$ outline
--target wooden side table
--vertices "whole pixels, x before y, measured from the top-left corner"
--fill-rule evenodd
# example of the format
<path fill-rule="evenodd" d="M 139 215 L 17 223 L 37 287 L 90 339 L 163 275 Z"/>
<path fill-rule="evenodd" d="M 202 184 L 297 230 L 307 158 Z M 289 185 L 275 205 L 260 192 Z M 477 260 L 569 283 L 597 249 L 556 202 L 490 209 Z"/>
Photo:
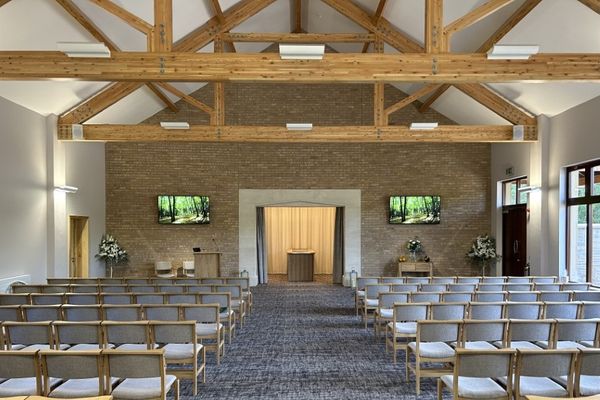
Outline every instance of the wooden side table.
<path fill-rule="evenodd" d="M 398 262 L 398 276 L 402 277 L 406 273 L 414 274 L 418 274 L 426 276 L 432 276 L 433 268 L 433 262 Z"/>

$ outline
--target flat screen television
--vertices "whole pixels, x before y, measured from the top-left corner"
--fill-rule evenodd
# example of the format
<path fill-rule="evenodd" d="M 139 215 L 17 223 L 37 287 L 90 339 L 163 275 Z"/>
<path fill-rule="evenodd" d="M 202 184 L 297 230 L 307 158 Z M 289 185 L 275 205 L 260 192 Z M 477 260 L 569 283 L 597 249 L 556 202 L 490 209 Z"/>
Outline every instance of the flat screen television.
<path fill-rule="evenodd" d="M 441 200 L 440 196 L 431 195 L 427 196 L 406 196 L 396 195 L 389 198 L 389 224 L 439 224 L 441 212 Z"/>
<path fill-rule="evenodd" d="M 208 196 L 192 195 L 158 195 L 158 220 L 159 224 L 172 224 L 176 225 L 199 224 L 210 224 L 210 209 Z"/>

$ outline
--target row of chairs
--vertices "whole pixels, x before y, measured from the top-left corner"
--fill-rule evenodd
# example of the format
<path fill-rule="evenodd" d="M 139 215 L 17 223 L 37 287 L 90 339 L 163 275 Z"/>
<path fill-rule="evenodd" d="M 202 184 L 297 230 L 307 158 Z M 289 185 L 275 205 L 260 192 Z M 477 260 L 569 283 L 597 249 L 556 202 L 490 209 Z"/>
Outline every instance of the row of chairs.
<path fill-rule="evenodd" d="M 116 399 L 159 399 L 166 400 L 167 393 L 173 388 L 176 400 L 179 400 L 179 381 L 178 376 L 165 369 L 166 361 L 166 350 L 124 351 L 109 349 L 105 350 L 71 351 L 41 350 L 31 351 L 0 351 L 0 376 L 4 379 L 0 384 L 0 397 L 45 395 L 54 398 L 78 398 L 95 396 L 112 395 Z"/>
<path fill-rule="evenodd" d="M 597 349 L 567 350 L 514 350 L 510 349 L 478 350 L 456 349 L 453 359 L 453 371 L 443 372 L 438 381 L 438 400 L 442 399 L 443 388 L 448 388 L 452 393 L 454 399 L 476 398 L 513 399 L 533 398 L 532 396 L 545 396 L 536 398 L 552 398 L 580 396 L 592 396 L 600 394 L 600 353 Z"/>
<path fill-rule="evenodd" d="M 500 283 L 547 283 L 549 284 L 558 282 L 558 277 L 554 276 L 501 276 L 497 277 L 483 276 L 425 276 L 389 277 L 382 276 L 378 277 L 357 277 L 357 283 L 362 279 L 378 279 L 382 284 L 387 282 L 392 283 L 433 283 L 442 284 L 463 283 L 468 284 L 491 283 L 497 284 Z"/>
<path fill-rule="evenodd" d="M 193 278 L 188 277 L 174 278 L 144 277 L 116 277 L 112 278 L 108 277 L 99 277 L 97 278 L 47 278 L 47 283 L 51 285 L 78 284 L 151 284 L 155 283 L 160 284 L 198 284 L 209 283 L 228 284 L 226 283 L 242 284 L 241 281 L 249 282 L 249 278 L 245 277 L 215 277 Z"/>
<path fill-rule="evenodd" d="M 416 331 L 408 336 L 405 334 L 400 337 L 409 339 L 404 344 L 406 362 L 405 369 L 407 382 L 410 370 L 416 375 L 416 390 L 419 395 L 421 377 L 433 377 L 448 374 L 452 370 L 447 366 L 454 362 L 457 348 L 480 351 L 493 351 L 500 348 L 505 349 L 532 351 L 556 350 L 561 351 L 572 351 L 575 355 L 579 349 L 589 349 L 595 345 L 597 352 L 600 320 L 504 320 L 486 321 L 452 320 L 445 321 L 419 320 L 416 323 Z M 567 375 L 541 375 L 551 377 Z"/>

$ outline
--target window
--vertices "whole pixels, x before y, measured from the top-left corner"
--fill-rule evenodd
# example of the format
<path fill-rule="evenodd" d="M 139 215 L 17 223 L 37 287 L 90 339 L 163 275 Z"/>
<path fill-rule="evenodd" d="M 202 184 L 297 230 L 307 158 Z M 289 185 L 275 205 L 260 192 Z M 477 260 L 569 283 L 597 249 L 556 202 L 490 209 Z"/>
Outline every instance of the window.
<path fill-rule="evenodd" d="M 528 192 L 520 190 L 518 189 L 528 186 L 528 181 L 527 177 L 521 177 L 507 181 L 503 182 L 503 206 L 507 206 L 519 204 L 526 204 L 528 201 Z"/>
<path fill-rule="evenodd" d="M 572 281 L 585 282 L 590 282 L 595 285 L 600 285 L 600 160 L 567 168 L 567 191 L 568 195 L 567 202 L 567 261 L 569 277 Z"/>

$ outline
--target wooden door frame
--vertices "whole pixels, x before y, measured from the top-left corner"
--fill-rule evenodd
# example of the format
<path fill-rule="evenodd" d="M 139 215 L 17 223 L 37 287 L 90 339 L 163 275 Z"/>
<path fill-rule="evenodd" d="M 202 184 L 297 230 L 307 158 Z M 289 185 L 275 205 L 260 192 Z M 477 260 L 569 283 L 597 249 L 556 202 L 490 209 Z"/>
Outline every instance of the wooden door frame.
<path fill-rule="evenodd" d="M 80 244 L 82 248 L 81 250 L 82 254 L 81 259 L 82 264 L 81 267 L 81 277 L 85 278 L 89 277 L 89 216 L 69 215 L 68 220 L 68 227 L 69 225 L 68 234 L 68 272 L 70 277 L 77 277 L 77 271 L 72 271 L 73 245 L 73 229 L 77 221 L 83 221 L 83 224 Z"/>

